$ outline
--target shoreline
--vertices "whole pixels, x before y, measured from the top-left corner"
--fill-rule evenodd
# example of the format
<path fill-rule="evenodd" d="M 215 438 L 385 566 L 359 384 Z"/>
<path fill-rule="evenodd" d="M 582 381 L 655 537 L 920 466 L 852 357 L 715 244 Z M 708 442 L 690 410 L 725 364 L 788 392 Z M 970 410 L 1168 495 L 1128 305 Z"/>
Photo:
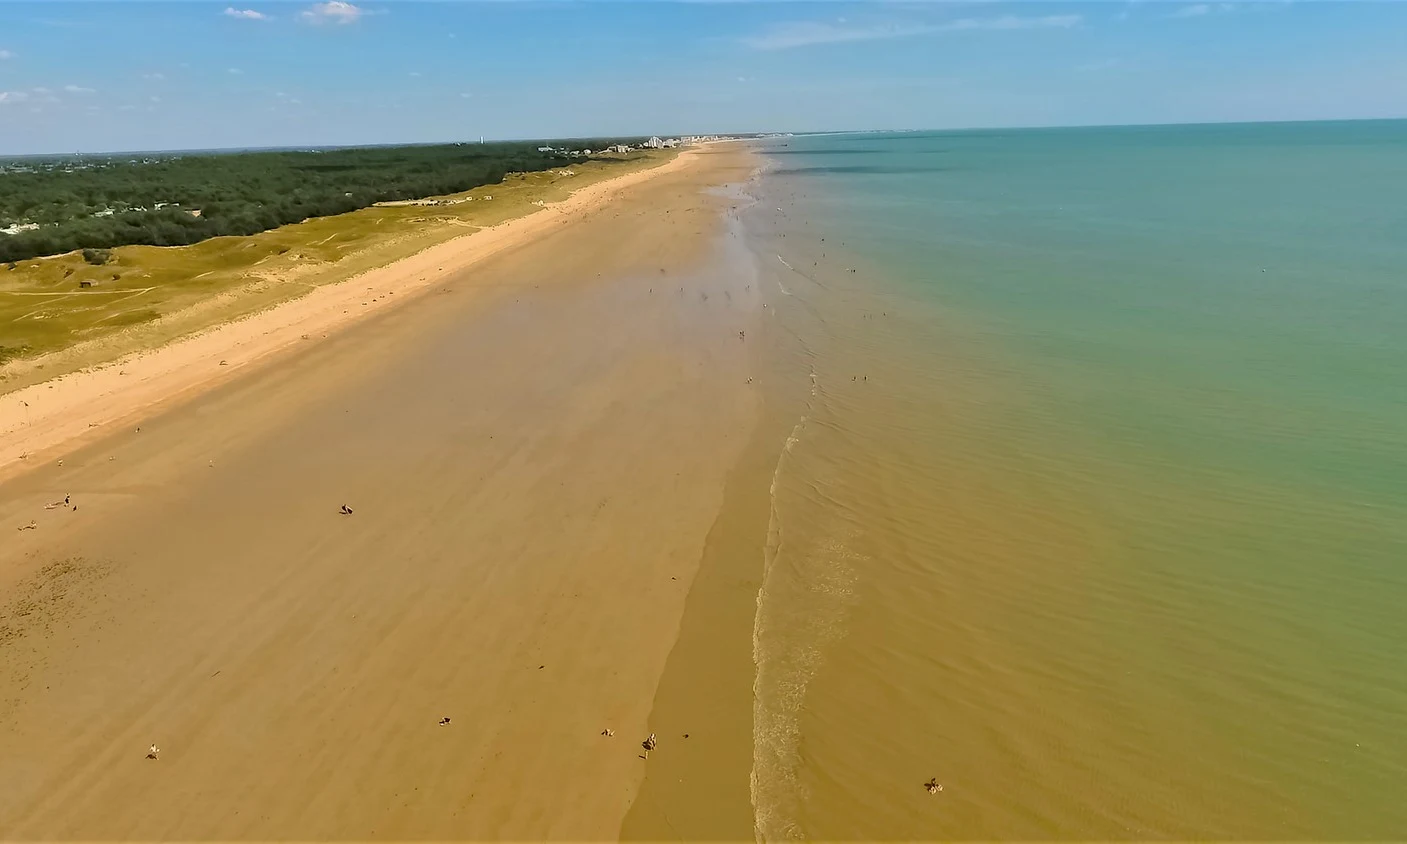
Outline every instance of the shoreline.
<path fill-rule="evenodd" d="M 0 482 L 102 437 L 105 428 L 130 423 L 229 380 L 238 372 L 262 364 L 303 343 L 314 342 L 418 294 L 492 256 L 528 244 L 552 230 L 603 209 L 621 192 L 660 176 L 687 168 L 697 159 L 702 148 L 691 148 L 656 166 L 610 178 L 576 189 L 569 197 L 519 217 L 444 241 L 412 255 L 332 283 L 312 288 L 305 295 L 177 339 L 155 348 L 131 352 L 113 361 L 0 394 Z"/>
<path fill-rule="evenodd" d="M 746 177 L 748 155 L 723 151 L 641 185 L 607 213 L 580 215 L 444 285 L 453 295 L 416 297 L 289 354 L 288 365 L 246 370 L 145 421 L 0 485 L 0 642 L 0 746 L 0 824 L 20 839 L 603 840 L 619 835 L 647 777 L 666 778 L 682 763 L 693 776 L 732 783 L 728 817 L 747 821 L 747 771 L 697 754 L 713 744 L 750 747 L 747 707 L 725 720 L 701 711 L 698 736 L 687 740 L 652 713 L 689 604 L 709 598 L 719 556 L 709 550 L 757 431 L 764 397 L 752 380 L 762 294 L 724 224 L 730 200 L 712 188 Z M 728 688 L 747 690 L 752 676 L 746 660 L 728 663 Z M 657 731 L 659 751 L 643 762 L 639 742 Z M 71 493 L 78 510 L 47 506 Z M 706 813 L 712 794 L 688 795 Z"/>

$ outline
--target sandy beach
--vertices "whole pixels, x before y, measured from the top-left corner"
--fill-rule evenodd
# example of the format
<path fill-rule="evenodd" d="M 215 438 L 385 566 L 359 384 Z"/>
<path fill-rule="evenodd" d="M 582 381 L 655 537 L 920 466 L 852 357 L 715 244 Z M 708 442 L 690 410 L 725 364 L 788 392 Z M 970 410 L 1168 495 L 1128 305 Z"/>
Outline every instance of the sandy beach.
<path fill-rule="evenodd" d="M 712 146 L 656 170 L 600 185 L 557 206 L 131 362 L 4 396 L 0 444 L 0 680 L 0 830 L 9 839 L 600 839 L 617 837 L 651 766 L 692 741 L 746 749 L 749 739 L 673 723 L 666 733 L 651 722 L 655 699 L 727 488 L 748 453 L 760 411 L 748 347 L 762 310 L 744 258 L 728 248 L 730 198 L 706 188 L 746 178 L 753 164 L 744 150 Z M 658 747 L 647 763 L 639 742 L 658 730 Z M 733 779 L 733 797 L 746 799 L 746 769 Z M 747 820 L 746 804 L 727 807 L 727 817 Z"/>
<path fill-rule="evenodd" d="M 154 404 L 165 403 L 224 382 L 238 369 L 263 360 L 301 342 L 313 340 L 395 304 L 395 296 L 415 295 L 454 276 L 459 276 L 479 262 L 502 251 L 530 243 L 552 229 L 593 215 L 630 187 L 688 167 L 698 151 L 686 150 L 674 159 L 648 170 L 634 172 L 578 189 L 570 197 L 534 213 L 467 234 L 335 284 L 315 288 L 300 298 L 150 350 L 140 351 L 104 365 L 69 374 L 0 395 L 0 480 L 25 468 L 21 461 L 50 458 L 97 432 L 92 429 L 148 414 Z"/>

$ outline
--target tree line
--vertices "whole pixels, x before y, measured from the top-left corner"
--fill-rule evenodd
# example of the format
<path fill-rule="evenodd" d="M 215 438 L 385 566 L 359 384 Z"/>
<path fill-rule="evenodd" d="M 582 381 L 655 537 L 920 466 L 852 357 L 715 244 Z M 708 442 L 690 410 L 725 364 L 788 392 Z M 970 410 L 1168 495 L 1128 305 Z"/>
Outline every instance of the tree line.
<path fill-rule="evenodd" d="M 68 159 L 22 172 L 0 172 L 0 228 L 15 223 L 38 223 L 40 228 L 0 237 L 0 263 L 88 248 L 98 249 L 131 244 L 184 245 L 223 235 L 248 235 L 311 218 L 345 213 L 383 201 L 414 199 L 460 192 L 501 181 L 509 172 L 537 172 L 571 162 L 559 152 L 540 152 L 538 142 L 397 147 L 350 148 L 319 151 L 275 151 L 185 155 L 146 161 Z"/>

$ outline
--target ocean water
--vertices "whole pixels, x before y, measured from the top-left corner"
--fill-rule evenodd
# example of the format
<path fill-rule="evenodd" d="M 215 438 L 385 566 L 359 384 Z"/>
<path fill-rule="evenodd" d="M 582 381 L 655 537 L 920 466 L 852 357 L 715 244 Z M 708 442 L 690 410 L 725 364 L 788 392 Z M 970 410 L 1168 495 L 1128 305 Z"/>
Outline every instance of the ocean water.
<path fill-rule="evenodd" d="M 1407 202 L 1407 121 L 818 136 L 769 141 L 745 218 L 765 298 L 761 373 L 780 447 L 756 627 L 753 801 L 762 839 L 1100 838 L 1399 839 L 1407 836 Z"/>

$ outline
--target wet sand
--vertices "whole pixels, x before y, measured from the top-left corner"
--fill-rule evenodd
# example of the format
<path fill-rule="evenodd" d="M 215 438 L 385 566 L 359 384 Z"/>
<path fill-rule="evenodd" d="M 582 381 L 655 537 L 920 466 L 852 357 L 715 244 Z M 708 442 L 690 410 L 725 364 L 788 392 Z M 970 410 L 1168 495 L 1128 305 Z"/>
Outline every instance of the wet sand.
<path fill-rule="evenodd" d="M 648 770 L 687 744 L 688 725 L 652 725 L 653 701 L 728 487 L 745 470 L 762 398 L 749 382 L 760 302 L 745 259 L 728 248 L 728 199 L 702 189 L 746 176 L 752 164 L 743 152 L 706 150 L 695 164 L 644 182 L 575 221 L 445 279 L 438 289 L 234 377 L 231 382 L 0 484 L 0 830 L 13 839 L 470 839 L 615 838 Z M 696 736 L 719 747 L 750 748 L 746 717 L 721 720 Z M 750 663 L 728 663 L 733 689 L 750 681 Z M 645 763 L 638 742 L 655 729 L 660 745 Z M 745 821 L 746 804 L 719 808 Z"/>

